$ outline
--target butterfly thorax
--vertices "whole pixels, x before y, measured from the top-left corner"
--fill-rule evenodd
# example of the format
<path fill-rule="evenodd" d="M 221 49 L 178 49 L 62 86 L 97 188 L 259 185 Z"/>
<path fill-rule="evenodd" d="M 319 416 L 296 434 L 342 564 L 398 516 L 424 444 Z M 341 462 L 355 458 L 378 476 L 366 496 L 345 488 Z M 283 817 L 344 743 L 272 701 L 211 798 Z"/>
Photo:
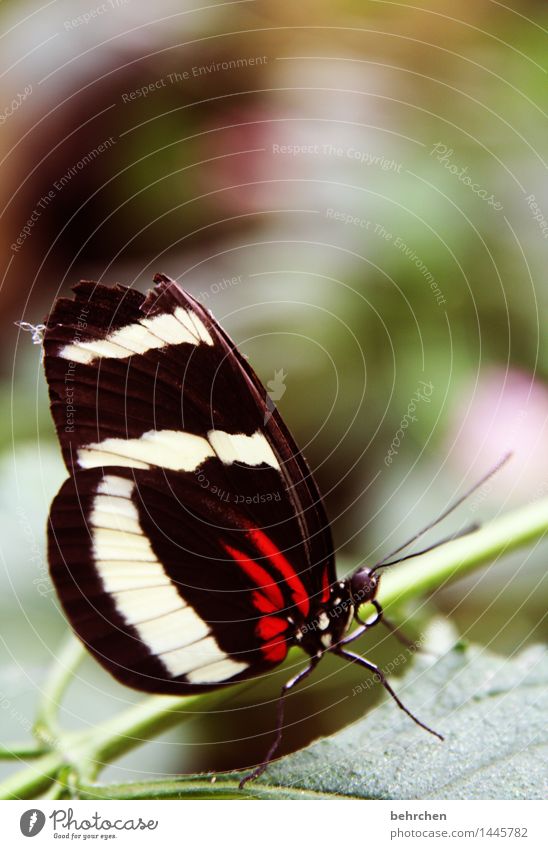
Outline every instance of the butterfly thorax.
<path fill-rule="evenodd" d="M 318 599 L 318 604 L 314 607 L 306 621 L 297 631 L 294 638 L 296 644 L 312 656 L 320 654 L 336 645 L 348 630 L 354 615 L 354 606 L 348 581 L 337 581 L 329 587 L 329 596 L 325 601 Z"/>

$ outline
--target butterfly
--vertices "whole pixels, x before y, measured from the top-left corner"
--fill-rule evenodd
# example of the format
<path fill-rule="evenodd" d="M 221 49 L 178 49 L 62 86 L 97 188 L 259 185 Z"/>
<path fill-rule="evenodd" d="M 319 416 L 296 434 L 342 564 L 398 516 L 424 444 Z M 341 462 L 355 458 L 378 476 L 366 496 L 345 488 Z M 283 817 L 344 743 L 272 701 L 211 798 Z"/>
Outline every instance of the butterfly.
<path fill-rule="evenodd" d="M 69 475 L 52 503 L 48 525 L 48 552 L 51 576 L 70 625 L 92 654 L 120 683 L 149 693 L 185 695 L 230 685 L 264 674 L 284 661 L 291 647 L 301 647 L 309 662 L 281 688 L 274 740 L 262 762 L 240 784 L 260 776 L 281 744 L 286 693 L 312 673 L 327 652 L 371 670 L 397 703 L 419 726 L 444 739 L 409 712 L 377 666 L 347 647 L 380 621 L 395 631 L 377 600 L 381 567 L 391 565 L 387 557 L 372 567 L 361 566 L 348 579 L 338 580 L 330 524 L 309 467 L 256 373 L 209 311 L 171 279 L 157 274 L 148 295 L 118 284 L 112 287 L 84 280 L 74 288 L 75 298 L 58 298 L 45 322 L 44 361 L 52 414 Z M 359 607 L 369 601 L 375 612 L 366 622 L 360 618 Z"/>

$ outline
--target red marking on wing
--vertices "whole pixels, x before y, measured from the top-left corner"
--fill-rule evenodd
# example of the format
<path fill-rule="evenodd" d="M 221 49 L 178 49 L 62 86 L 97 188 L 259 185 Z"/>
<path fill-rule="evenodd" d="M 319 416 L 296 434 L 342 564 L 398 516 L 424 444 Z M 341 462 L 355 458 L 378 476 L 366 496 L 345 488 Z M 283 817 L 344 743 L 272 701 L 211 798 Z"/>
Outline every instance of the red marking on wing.
<path fill-rule="evenodd" d="M 256 627 L 255 631 L 259 639 L 262 641 L 261 650 L 265 659 L 272 663 L 279 663 L 285 659 L 288 650 L 286 642 L 282 635 L 289 627 L 289 622 L 278 616 L 266 616 L 261 618 Z"/>
<path fill-rule="evenodd" d="M 226 544 L 223 544 L 225 549 L 230 555 L 254 582 L 260 588 L 260 593 L 254 593 L 253 596 L 264 596 L 259 602 L 264 606 L 270 605 L 270 609 L 263 610 L 257 603 L 256 606 L 261 612 L 272 612 L 276 610 L 280 610 L 284 608 L 284 600 L 280 588 L 265 569 L 244 553 Z"/>
<path fill-rule="evenodd" d="M 309 596 L 302 582 L 289 562 L 267 535 L 257 528 L 250 528 L 249 535 L 260 553 L 269 559 L 272 564 L 284 578 L 290 589 L 293 598 L 297 606 L 305 617 L 308 615 L 310 607 Z"/>
<path fill-rule="evenodd" d="M 288 650 L 286 642 L 278 638 L 274 638 L 264 643 L 261 649 L 264 655 L 265 659 L 272 663 L 280 663 L 285 659 Z"/>
<path fill-rule="evenodd" d="M 276 612 L 279 608 L 274 605 L 268 598 L 258 591 L 254 591 L 252 594 L 252 602 L 254 607 L 261 613 L 268 614 Z"/>
<path fill-rule="evenodd" d="M 252 592 L 252 601 L 256 609 L 262 613 L 271 614 L 284 608 L 284 600 L 280 588 L 265 569 L 244 553 L 227 544 L 223 543 L 225 549 L 244 571 L 257 585 L 259 589 Z M 261 651 L 265 659 L 269 662 L 275 664 L 279 663 L 285 659 L 288 649 L 286 641 L 281 635 L 288 629 L 289 625 L 287 620 L 279 616 L 265 615 L 258 621 L 255 631 L 261 643 Z M 266 545 L 259 549 L 264 555 Z M 282 557 L 281 553 L 271 544 L 272 548 Z M 289 586 L 293 589 L 293 585 L 288 581 Z"/>
<path fill-rule="evenodd" d="M 255 630 L 261 640 L 268 641 L 273 637 L 278 636 L 289 627 L 289 623 L 285 619 L 275 616 L 264 616 L 259 622 Z"/>
<path fill-rule="evenodd" d="M 322 576 L 322 587 L 321 602 L 325 603 L 329 601 L 330 592 L 330 588 L 328 570 L 327 564 L 324 568 Z"/>

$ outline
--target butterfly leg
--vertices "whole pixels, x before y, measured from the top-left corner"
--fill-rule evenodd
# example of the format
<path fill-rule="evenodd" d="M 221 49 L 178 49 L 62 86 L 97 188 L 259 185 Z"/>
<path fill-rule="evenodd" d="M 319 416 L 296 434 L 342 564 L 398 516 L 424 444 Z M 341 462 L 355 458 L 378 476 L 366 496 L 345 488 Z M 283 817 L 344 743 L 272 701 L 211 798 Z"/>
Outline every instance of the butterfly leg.
<path fill-rule="evenodd" d="M 335 649 L 334 653 L 351 662 L 359 664 L 375 674 L 380 682 L 402 710 L 418 725 L 443 741 L 443 736 L 419 720 L 401 701 L 387 680 L 383 672 L 378 666 L 362 657 L 352 652 L 345 651 L 344 649 Z"/>
<path fill-rule="evenodd" d="M 356 612 L 355 617 L 354 617 L 360 626 L 348 636 L 339 641 L 337 645 L 338 647 L 346 645 L 354 641 L 363 635 L 368 630 L 378 624 L 382 619 L 383 612 L 381 607 L 375 600 L 370 603 L 375 607 L 376 613 L 368 619 L 363 621 Z"/>
<path fill-rule="evenodd" d="M 280 744 L 282 738 L 284 714 L 284 702 L 287 692 L 304 679 L 314 670 L 321 657 L 313 656 L 308 666 L 283 685 L 277 705 L 277 714 L 276 735 L 274 741 L 262 763 L 240 781 L 239 787 L 241 790 L 248 781 L 252 781 L 259 777 L 266 769 L 272 759 Z"/>
<path fill-rule="evenodd" d="M 360 623 L 361 627 L 339 642 L 338 646 L 344 646 L 354 641 L 360 637 L 369 629 L 381 622 L 399 641 L 409 649 L 418 650 L 417 645 L 403 634 L 399 628 L 390 620 L 386 618 L 382 607 L 377 600 L 371 600 L 370 604 L 375 607 L 377 613 L 364 622 L 356 613 L 355 619 Z"/>
<path fill-rule="evenodd" d="M 416 643 L 410 640 L 391 620 L 386 617 L 382 608 L 378 601 L 374 600 L 371 602 L 377 611 L 378 617 L 375 621 L 375 625 L 378 621 L 382 621 L 382 623 L 399 641 L 409 649 L 418 650 Z"/>

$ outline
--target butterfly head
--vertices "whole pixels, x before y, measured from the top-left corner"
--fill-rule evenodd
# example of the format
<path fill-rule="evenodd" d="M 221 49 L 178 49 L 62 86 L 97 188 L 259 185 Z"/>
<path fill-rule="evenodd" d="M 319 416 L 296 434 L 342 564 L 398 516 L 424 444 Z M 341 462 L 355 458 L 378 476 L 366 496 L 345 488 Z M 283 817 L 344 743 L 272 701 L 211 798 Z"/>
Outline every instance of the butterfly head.
<path fill-rule="evenodd" d="M 355 607 L 373 600 L 377 593 L 380 581 L 380 577 L 374 569 L 363 566 L 358 569 L 350 578 L 350 590 Z"/>

